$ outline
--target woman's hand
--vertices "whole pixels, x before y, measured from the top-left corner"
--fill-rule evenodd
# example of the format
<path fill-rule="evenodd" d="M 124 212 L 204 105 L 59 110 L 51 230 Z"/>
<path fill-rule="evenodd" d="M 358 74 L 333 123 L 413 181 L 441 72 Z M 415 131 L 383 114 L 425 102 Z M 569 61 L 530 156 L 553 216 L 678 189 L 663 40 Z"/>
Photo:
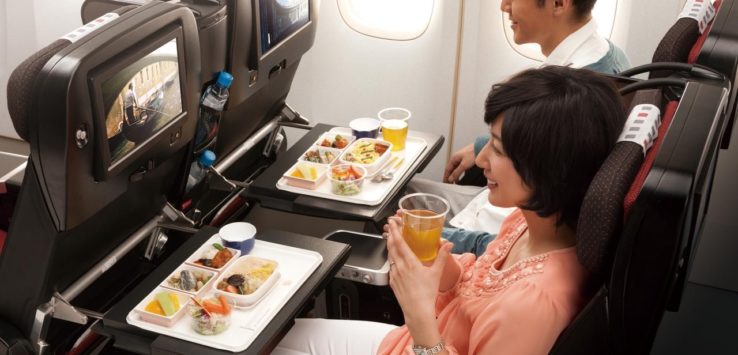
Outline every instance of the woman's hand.
<path fill-rule="evenodd" d="M 415 322 L 431 321 L 435 325 L 435 303 L 445 265 L 450 256 L 451 243 L 442 243 L 437 257 L 434 262 L 423 265 L 404 240 L 402 236 L 402 218 L 395 216 L 388 218 L 388 223 L 385 227 L 387 238 L 387 246 L 389 254 L 390 268 L 390 285 L 403 311 L 408 326 Z"/>

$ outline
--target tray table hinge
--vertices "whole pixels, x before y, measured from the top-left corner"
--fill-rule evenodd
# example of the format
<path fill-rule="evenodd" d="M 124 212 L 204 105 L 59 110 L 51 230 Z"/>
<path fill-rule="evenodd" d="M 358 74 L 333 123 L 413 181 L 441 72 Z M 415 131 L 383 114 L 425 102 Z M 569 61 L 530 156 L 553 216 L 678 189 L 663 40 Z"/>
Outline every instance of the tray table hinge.
<path fill-rule="evenodd" d="M 88 321 L 88 316 L 84 313 L 88 313 L 100 316 L 95 318 L 101 318 L 102 315 L 94 312 L 76 308 L 69 303 L 61 294 L 56 291 L 50 301 L 41 305 L 37 308 L 31 333 L 31 340 L 38 354 L 44 354 L 48 349 L 48 343 L 46 343 L 45 338 L 52 318 L 63 320 L 78 324 L 85 325 Z"/>

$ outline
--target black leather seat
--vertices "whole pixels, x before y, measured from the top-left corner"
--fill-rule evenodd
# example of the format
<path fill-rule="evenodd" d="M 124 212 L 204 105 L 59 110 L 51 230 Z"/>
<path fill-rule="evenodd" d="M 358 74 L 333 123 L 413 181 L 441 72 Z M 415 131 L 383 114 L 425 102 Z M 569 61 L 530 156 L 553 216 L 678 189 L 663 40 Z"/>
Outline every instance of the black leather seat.
<path fill-rule="evenodd" d="M 59 310 L 68 304 L 102 290 L 101 302 L 84 304 L 86 308 L 102 311 L 122 288 L 111 289 L 93 283 L 104 273 L 109 272 L 120 259 L 115 253 L 130 250 L 140 242 L 136 232 L 157 219 L 174 182 L 184 182 L 189 145 L 194 135 L 199 79 L 199 47 L 196 24 L 190 10 L 169 3 L 153 2 L 146 5 L 122 7 L 52 43 L 21 63 L 10 76 L 8 86 L 8 104 L 13 124 L 19 136 L 30 144 L 30 152 L 24 178 L 0 259 L 0 283 L 7 286 L 0 291 L 0 354 L 22 354 L 34 352 L 63 352 L 66 339 L 89 320 L 78 312 Z M 103 101 L 99 74 L 105 72 L 114 76 L 120 69 L 109 65 L 139 59 L 146 55 L 139 45 L 162 45 L 157 40 L 179 41 L 180 45 L 177 55 L 183 58 L 180 70 L 181 103 L 186 106 L 170 125 L 157 131 L 146 143 L 136 146 L 140 154 L 130 154 L 117 172 L 110 168 L 111 162 L 99 157 L 109 146 L 105 123 L 107 116 L 95 110 Z M 74 320 L 79 326 L 59 322 L 54 319 Z"/>

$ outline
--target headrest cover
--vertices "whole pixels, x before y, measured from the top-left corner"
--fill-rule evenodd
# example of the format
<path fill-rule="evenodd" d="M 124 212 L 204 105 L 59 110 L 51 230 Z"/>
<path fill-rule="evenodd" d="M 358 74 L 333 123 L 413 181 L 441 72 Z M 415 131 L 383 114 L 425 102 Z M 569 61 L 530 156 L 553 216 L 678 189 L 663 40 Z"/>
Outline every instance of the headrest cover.
<path fill-rule="evenodd" d="M 632 109 L 619 138 L 617 142 L 626 141 L 638 144 L 642 147 L 644 156 L 648 149 L 652 146 L 653 142 L 658 136 L 658 128 L 661 123 L 660 109 L 656 106 L 652 104 L 641 104 L 636 106 Z"/>
<path fill-rule="evenodd" d="M 73 43 L 93 32 L 99 28 L 112 21 L 118 18 L 120 16 L 116 13 L 107 13 L 92 21 L 63 36 L 62 39 L 65 39 Z"/>
<path fill-rule="evenodd" d="M 699 33 L 702 34 L 715 15 L 716 12 L 711 0 L 687 0 L 678 18 L 688 18 L 693 19 L 698 22 Z"/>

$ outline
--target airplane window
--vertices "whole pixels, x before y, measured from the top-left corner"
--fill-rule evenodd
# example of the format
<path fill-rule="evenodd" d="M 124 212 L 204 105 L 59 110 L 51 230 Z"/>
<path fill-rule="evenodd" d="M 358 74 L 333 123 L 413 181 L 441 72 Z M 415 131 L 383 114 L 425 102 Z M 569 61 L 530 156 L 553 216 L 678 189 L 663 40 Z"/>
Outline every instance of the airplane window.
<path fill-rule="evenodd" d="M 337 0 L 339 11 L 345 23 L 354 30 L 365 35 L 384 39 L 397 40 L 412 40 L 423 34 L 429 25 L 434 5 L 434 0 Z"/>
<path fill-rule="evenodd" d="M 617 9 L 617 0 L 598 0 L 593 8 L 592 15 L 598 26 L 598 32 L 604 37 L 609 39 L 611 36 Z M 510 21 L 506 13 L 502 12 L 503 26 L 507 41 L 514 50 L 527 58 L 543 62 L 545 58 L 541 53 L 539 44 L 527 44 L 519 45 L 514 42 L 514 35 L 512 30 Z"/>

